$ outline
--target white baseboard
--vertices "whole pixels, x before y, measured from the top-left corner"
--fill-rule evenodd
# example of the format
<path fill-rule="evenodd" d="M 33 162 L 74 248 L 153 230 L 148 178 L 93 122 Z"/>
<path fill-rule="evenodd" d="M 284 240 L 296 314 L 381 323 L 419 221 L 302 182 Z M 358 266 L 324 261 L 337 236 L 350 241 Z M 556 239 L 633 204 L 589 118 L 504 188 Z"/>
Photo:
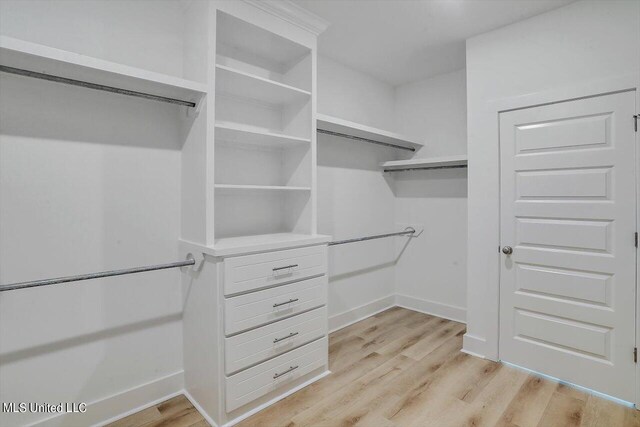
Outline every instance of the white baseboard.
<path fill-rule="evenodd" d="M 484 354 L 484 350 L 486 345 L 486 340 L 484 339 L 467 333 L 463 337 L 463 347 L 461 351 L 470 355 L 482 358 L 486 358 Z"/>
<path fill-rule="evenodd" d="M 454 306 L 427 300 L 420 299 L 404 295 L 396 294 L 395 297 L 395 305 L 412 310 L 451 320 L 462 323 L 466 323 L 466 309 L 462 307 Z"/>
<path fill-rule="evenodd" d="M 212 419 L 202 407 L 197 400 L 193 398 L 193 397 L 186 389 L 181 392 L 185 395 L 185 396 L 191 403 L 201 415 L 210 425 L 212 427 L 217 427 L 217 423 Z"/>
<path fill-rule="evenodd" d="M 72 414 L 61 414 L 30 424 L 30 426 L 45 427 L 60 427 L 73 425 L 102 426 L 140 411 L 183 393 L 184 383 L 184 371 L 180 371 L 155 380 L 92 402 L 87 404 L 87 412 L 83 414 L 78 413 Z"/>
<path fill-rule="evenodd" d="M 395 305 L 395 296 L 393 294 L 380 299 L 360 306 L 350 310 L 330 317 L 329 320 L 329 334 L 350 325 L 365 319 L 378 313 L 387 310 Z"/>

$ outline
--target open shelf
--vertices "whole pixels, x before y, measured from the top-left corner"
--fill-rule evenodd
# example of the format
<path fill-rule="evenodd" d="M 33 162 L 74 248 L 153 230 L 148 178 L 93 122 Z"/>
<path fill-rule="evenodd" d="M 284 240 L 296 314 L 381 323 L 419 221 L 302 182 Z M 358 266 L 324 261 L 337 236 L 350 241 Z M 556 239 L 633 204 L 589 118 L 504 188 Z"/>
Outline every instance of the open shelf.
<path fill-rule="evenodd" d="M 271 80 L 305 90 L 311 90 L 311 74 L 312 60 L 311 49 L 259 27 L 225 13 L 219 12 L 217 18 L 216 63 Z"/>
<path fill-rule="evenodd" d="M 311 142 L 310 138 L 305 138 L 293 136 L 258 127 L 240 123 L 228 122 L 217 122 L 215 126 L 215 137 L 216 141 L 223 141 L 227 142 L 278 147 L 284 147 L 296 145 L 307 145 Z"/>
<path fill-rule="evenodd" d="M 299 246 L 303 246 L 329 242 L 332 236 L 289 233 L 273 233 L 267 234 L 233 237 L 223 238 L 215 240 L 212 254 L 215 256 L 228 256 L 253 252 L 268 251 Z"/>
<path fill-rule="evenodd" d="M 253 191 L 309 191 L 312 189 L 309 187 L 287 186 L 278 186 L 256 185 L 247 185 L 225 184 L 215 184 L 215 189 L 219 191 L 219 193 L 225 193 Z"/>
<path fill-rule="evenodd" d="M 226 66 L 217 64 L 216 67 L 216 92 L 259 101 L 270 104 L 286 104 L 304 101 L 310 99 L 311 93 L 307 91 L 272 80 L 255 75 Z"/>
<path fill-rule="evenodd" d="M 392 161 L 388 161 L 380 164 L 384 171 L 396 171 L 416 169 L 433 169 L 448 168 L 463 167 L 467 165 L 467 155 L 455 155 L 449 156 L 427 158 Z"/>
<path fill-rule="evenodd" d="M 207 93 L 207 84 L 146 70 L 100 59 L 5 36 L 0 36 L 0 65 L 40 73 L 107 86 L 165 97 L 173 98 L 196 103 Z"/>
<path fill-rule="evenodd" d="M 346 120 L 323 114 L 317 114 L 317 129 L 343 134 L 360 138 L 417 150 L 425 145 L 404 135 L 378 129 Z"/>

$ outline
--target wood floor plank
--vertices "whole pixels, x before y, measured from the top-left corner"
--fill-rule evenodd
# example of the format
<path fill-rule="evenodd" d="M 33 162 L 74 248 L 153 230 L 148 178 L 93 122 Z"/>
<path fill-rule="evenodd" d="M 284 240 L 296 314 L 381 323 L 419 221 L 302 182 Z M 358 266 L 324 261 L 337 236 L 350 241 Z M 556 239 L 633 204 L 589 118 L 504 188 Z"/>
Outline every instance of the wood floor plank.
<path fill-rule="evenodd" d="M 444 342 L 455 336 L 461 336 L 465 330 L 465 325 L 455 322 L 450 322 L 445 328 L 438 332 L 435 336 L 431 336 L 429 340 L 421 340 L 416 343 L 401 353 L 416 360 L 420 360 Z"/>
<path fill-rule="evenodd" d="M 549 402 L 541 420 L 538 425 L 541 427 L 577 427 L 581 425 L 586 401 L 571 396 L 565 392 L 555 391 Z"/>
<path fill-rule="evenodd" d="M 396 354 L 404 351 L 412 347 L 419 342 L 446 328 L 450 322 L 445 319 L 434 318 L 425 322 L 419 327 L 413 328 L 412 331 L 401 340 L 397 340 L 389 343 L 377 350 L 378 353 L 383 354 Z"/>
<path fill-rule="evenodd" d="M 467 373 L 465 382 L 460 382 L 459 390 L 454 391 L 454 395 L 459 399 L 471 404 L 479 394 L 480 395 L 484 389 L 503 366 L 499 363 L 475 358 L 470 358 L 474 363 Z"/>
<path fill-rule="evenodd" d="M 626 413 L 626 409 L 629 409 L 608 400 L 595 398 L 592 396 L 588 396 L 580 426 L 583 427 L 603 427 L 624 425 Z"/>
<path fill-rule="evenodd" d="M 459 427 L 464 426 L 535 427 L 640 427 L 640 416 L 636 410 L 565 385 L 501 364 L 477 358 L 460 352 L 465 328 L 463 324 L 401 308 L 395 307 L 330 334 L 329 353 L 331 374 L 239 423 L 237 427 L 334 427 L 347 426 L 370 427 Z M 207 423 L 184 396 L 179 396 L 113 423 L 109 427 L 208 427 Z"/>
<path fill-rule="evenodd" d="M 515 425 L 521 427 L 533 427 L 537 426 L 552 396 L 556 389 L 556 384 L 550 381 L 535 375 L 529 375 L 525 382 L 511 401 L 509 405 L 502 415 L 497 425 L 500 427 L 509 427 Z"/>
<path fill-rule="evenodd" d="M 358 399 L 366 399 L 367 394 L 371 389 L 375 392 L 381 389 L 376 390 L 377 387 L 382 387 L 402 372 L 403 368 L 413 365 L 413 361 L 402 355 L 398 355 L 362 376 L 359 380 L 344 387 L 292 418 L 293 423 L 297 426 L 320 425 L 326 424 L 332 420 L 331 415 L 336 415 L 345 410 L 349 411 L 353 410 Z"/>
<path fill-rule="evenodd" d="M 203 421 L 204 419 L 200 413 L 193 407 L 187 408 L 177 412 L 167 417 L 143 425 L 143 427 L 188 427 L 196 423 Z"/>
<path fill-rule="evenodd" d="M 463 371 L 460 367 L 465 365 L 471 356 L 459 352 L 451 351 L 451 348 L 459 348 L 461 339 L 458 335 L 456 340 L 447 340 L 440 346 L 420 360 L 401 378 L 393 385 L 392 392 L 401 395 L 396 406 L 386 414 L 387 418 L 399 425 L 408 425 L 421 418 L 428 418 L 429 412 L 437 408 L 430 406 L 429 402 L 442 396 L 441 389 L 445 389 L 449 385 L 448 381 L 455 382 L 454 373 Z"/>
<path fill-rule="evenodd" d="M 634 408 L 627 407 L 629 408 L 625 408 L 625 415 L 624 420 L 622 425 L 625 427 L 640 427 L 640 412 Z M 602 417 L 606 417 L 605 413 Z"/>
<path fill-rule="evenodd" d="M 153 406 L 121 419 L 110 424 L 110 427 L 138 427 L 153 421 L 158 420 L 163 418 L 162 415 L 156 406 Z"/>
<path fill-rule="evenodd" d="M 503 367 L 495 375 L 484 388 L 482 394 L 477 397 L 472 404 L 470 404 L 467 411 L 460 413 L 461 425 L 480 426 L 493 426 L 497 423 L 512 399 L 525 381 L 527 376 L 524 372 Z"/>

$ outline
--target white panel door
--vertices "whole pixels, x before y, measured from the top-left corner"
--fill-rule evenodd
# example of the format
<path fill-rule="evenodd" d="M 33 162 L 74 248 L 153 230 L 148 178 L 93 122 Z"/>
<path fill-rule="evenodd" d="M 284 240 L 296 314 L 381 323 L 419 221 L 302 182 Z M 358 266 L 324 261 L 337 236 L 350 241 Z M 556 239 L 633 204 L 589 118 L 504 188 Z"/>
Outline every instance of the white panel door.
<path fill-rule="evenodd" d="M 633 357 L 635 342 L 636 248 L 635 136 L 633 122 L 635 107 L 635 91 L 619 93 L 500 113 L 501 204 L 500 359 L 635 403 L 635 368 Z"/>

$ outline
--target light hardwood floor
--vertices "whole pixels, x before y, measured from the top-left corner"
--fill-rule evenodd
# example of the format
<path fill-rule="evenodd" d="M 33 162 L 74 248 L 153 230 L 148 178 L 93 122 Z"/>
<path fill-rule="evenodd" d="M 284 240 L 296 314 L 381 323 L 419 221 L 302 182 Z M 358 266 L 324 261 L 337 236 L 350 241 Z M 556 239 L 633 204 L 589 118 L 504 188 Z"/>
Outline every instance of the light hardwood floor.
<path fill-rule="evenodd" d="M 440 427 L 479 426 L 523 427 L 532 426 L 549 427 L 582 426 L 597 427 L 640 426 L 640 415 L 636 410 L 501 364 L 480 359 L 460 352 L 465 326 L 459 323 L 396 307 L 330 334 L 330 367 L 332 374 L 238 424 L 239 427 L 313 426 L 416 427 L 436 426 Z M 182 395 L 114 423 L 110 427 L 155 427 L 159 426 L 200 427 L 209 425 Z"/>

